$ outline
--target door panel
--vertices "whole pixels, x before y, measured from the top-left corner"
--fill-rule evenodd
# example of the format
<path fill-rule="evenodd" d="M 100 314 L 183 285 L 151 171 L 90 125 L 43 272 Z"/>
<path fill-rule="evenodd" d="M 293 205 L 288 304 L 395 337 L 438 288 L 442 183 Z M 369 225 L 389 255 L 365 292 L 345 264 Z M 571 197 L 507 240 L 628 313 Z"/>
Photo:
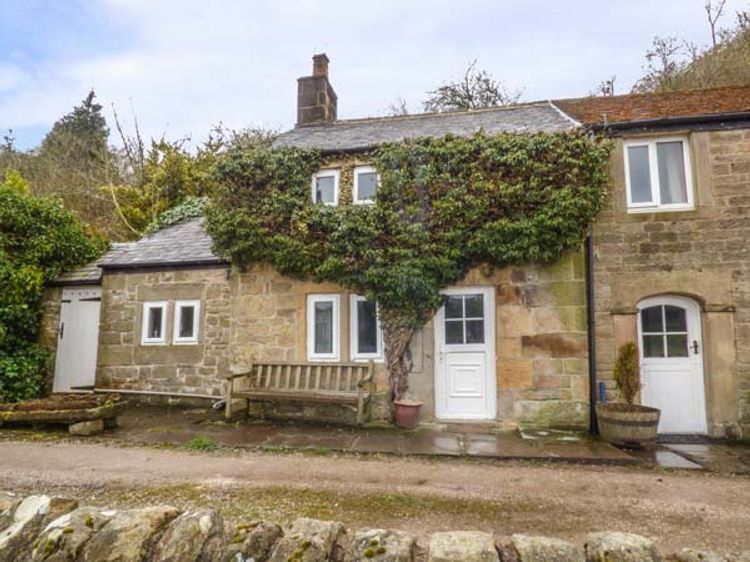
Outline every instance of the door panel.
<path fill-rule="evenodd" d="M 491 288 L 482 288 L 451 289 L 445 292 L 446 298 L 444 306 L 439 310 L 435 318 L 436 334 L 435 342 L 436 350 L 435 384 L 437 417 L 445 419 L 493 419 L 496 414 L 494 359 L 494 294 Z"/>
<path fill-rule="evenodd" d="M 638 327 L 641 368 L 642 398 L 643 404 L 661 409 L 659 433 L 705 433 L 707 429 L 706 421 L 704 379 L 702 353 L 703 347 L 700 320 L 700 309 L 694 301 L 680 297 L 658 297 L 640 302 Z"/>
<path fill-rule="evenodd" d="M 53 392 L 66 392 L 77 388 L 94 386 L 98 343 L 99 320 L 101 291 L 98 287 L 92 288 L 64 288 L 62 299 Z"/>

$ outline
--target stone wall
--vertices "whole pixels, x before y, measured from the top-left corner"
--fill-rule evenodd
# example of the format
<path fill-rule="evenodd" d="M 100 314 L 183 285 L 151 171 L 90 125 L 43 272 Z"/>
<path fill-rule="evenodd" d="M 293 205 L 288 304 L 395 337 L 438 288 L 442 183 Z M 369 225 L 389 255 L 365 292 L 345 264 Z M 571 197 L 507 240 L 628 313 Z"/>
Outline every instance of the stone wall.
<path fill-rule="evenodd" d="M 370 560 L 377 562 L 584 562 L 661 562 L 662 557 L 656 544 L 648 538 L 628 533 L 602 532 L 589 534 L 582 546 L 555 538 L 516 534 L 505 542 L 498 542 L 492 534 L 476 531 L 436 532 L 423 541 L 410 534 L 399 530 L 371 529 L 349 530 L 342 523 L 303 518 L 295 520 L 287 529 L 271 521 L 226 522 L 216 509 L 180 510 L 170 506 L 158 506 L 120 511 L 98 507 L 79 506 L 75 500 L 39 495 L 16 501 L 0 495 L 0 562 L 34 562 L 48 560 L 69 560 L 137 562 L 284 562 L 295 560 L 310 562 L 356 562 Z M 730 562 L 725 558 L 712 552 L 684 549 L 669 558 L 684 562 Z M 750 562 L 750 551 L 730 559 L 739 562 Z"/>
<path fill-rule="evenodd" d="M 588 424 L 588 402 L 585 289 L 582 253 L 573 253 L 554 265 L 496 269 L 476 268 L 458 286 L 493 287 L 495 291 L 496 383 L 498 402 L 498 422 L 508 426 L 558 426 L 584 428 Z M 306 312 L 307 294 L 334 293 L 340 295 L 341 361 L 349 361 L 349 295 L 336 285 L 305 282 L 284 277 L 269 267 L 256 267 L 244 273 L 233 272 L 231 283 L 232 329 L 231 333 L 232 371 L 242 372 L 252 360 L 303 361 L 307 358 Z M 434 421 L 434 327 L 431 321 L 413 337 L 411 348 L 414 366 L 410 377 L 411 396 L 424 402 L 423 421 Z M 376 381 L 379 393 L 373 409 L 373 418 L 388 418 L 385 396 L 388 386 L 385 371 L 381 363 L 376 365 Z M 300 404 L 286 406 L 282 414 L 294 417 L 318 417 Z"/>
<path fill-rule="evenodd" d="M 710 434 L 738 436 L 750 430 L 750 218 L 750 130 L 689 133 L 696 209 L 682 212 L 627 214 L 622 143 L 618 141 L 611 163 L 613 181 L 606 206 L 597 219 L 595 231 L 595 267 L 597 366 L 599 380 L 606 380 L 612 394 L 611 373 L 617 348 L 625 342 L 636 339 L 636 305 L 644 298 L 665 293 L 693 297 L 702 307 L 707 412 Z"/>
<path fill-rule="evenodd" d="M 49 376 L 48 387 L 52 388 L 54 374 L 55 356 L 57 349 L 58 335 L 60 324 L 60 320 L 62 293 L 62 287 L 49 287 L 45 289 L 42 302 L 42 309 L 38 337 L 38 342 L 50 355 L 50 359 L 48 367 L 48 372 Z"/>
<path fill-rule="evenodd" d="M 97 375 L 97 386 L 104 388 L 133 389 L 146 391 L 187 393 L 221 397 L 223 393 L 223 377 L 229 369 L 231 323 L 228 272 L 226 267 L 186 268 L 167 270 L 105 272 L 102 282 L 102 296 Z M 198 344 L 174 345 L 172 339 L 174 312 L 174 300 L 196 299 L 201 301 Z M 144 301 L 168 301 L 165 345 L 141 345 L 141 326 Z"/>

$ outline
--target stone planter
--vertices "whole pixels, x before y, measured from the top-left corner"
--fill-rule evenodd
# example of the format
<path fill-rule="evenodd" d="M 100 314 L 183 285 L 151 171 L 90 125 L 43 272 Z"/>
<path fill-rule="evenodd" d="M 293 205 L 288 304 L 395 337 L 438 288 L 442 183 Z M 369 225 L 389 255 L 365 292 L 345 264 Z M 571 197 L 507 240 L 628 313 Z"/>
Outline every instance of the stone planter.
<path fill-rule="evenodd" d="M 660 411 L 657 409 L 639 405 L 632 405 L 617 403 L 597 403 L 596 408 L 599 431 L 603 439 L 617 446 L 653 448 L 656 442 Z"/>
<path fill-rule="evenodd" d="M 397 401 L 394 401 L 394 418 L 397 426 L 404 429 L 413 429 L 417 426 L 419 421 L 421 408 L 423 403 L 419 401 L 405 400 L 401 400 Z"/>

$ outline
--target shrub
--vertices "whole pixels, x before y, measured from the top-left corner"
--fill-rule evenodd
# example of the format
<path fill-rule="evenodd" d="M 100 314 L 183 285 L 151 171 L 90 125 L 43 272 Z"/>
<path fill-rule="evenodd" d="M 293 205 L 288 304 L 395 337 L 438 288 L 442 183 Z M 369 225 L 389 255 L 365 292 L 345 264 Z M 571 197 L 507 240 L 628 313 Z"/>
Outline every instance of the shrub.
<path fill-rule="evenodd" d="M 105 240 L 88 236 L 83 224 L 56 199 L 33 197 L 19 175 L 11 172 L 0 186 L 0 299 L 0 401 L 15 401 L 38 397 L 44 392 L 48 379 L 49 355 L 36 344 L 38 333 L 44 284 L 56 278 L 64 271 L 91 261 L 97 257 L 106 246 Z"/>
<path fill-rule="evenodd" d="M 211 437 L 202 435 L 197 435 L 185 444 L 185 447 L 192 450 L 203 451 L 210 451 L 215 450 L 218 446 Z"/>
<path fill-rule="evenodd" d="M 639 356 L 637 346 L 635 342 L 628 342 L 621 346 L 618 351 L 618 355 L 613 372 L 616 384 L 621 395 L 628 405 L 633 405 L 636 395 L 641 387 L 640 381 Z"/>

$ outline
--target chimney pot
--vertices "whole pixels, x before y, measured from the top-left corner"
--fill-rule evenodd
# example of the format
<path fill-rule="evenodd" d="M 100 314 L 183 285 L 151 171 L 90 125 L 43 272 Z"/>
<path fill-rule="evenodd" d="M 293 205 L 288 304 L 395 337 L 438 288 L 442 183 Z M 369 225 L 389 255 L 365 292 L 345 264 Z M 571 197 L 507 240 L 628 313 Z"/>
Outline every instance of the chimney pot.
<path fill-rule="evenodd" d="M 312 75 L 315 77 L 328 77 L 328 69 L 329 59 L 325 53 L 322 53 L 313 55 L 313 71 Z"/>

